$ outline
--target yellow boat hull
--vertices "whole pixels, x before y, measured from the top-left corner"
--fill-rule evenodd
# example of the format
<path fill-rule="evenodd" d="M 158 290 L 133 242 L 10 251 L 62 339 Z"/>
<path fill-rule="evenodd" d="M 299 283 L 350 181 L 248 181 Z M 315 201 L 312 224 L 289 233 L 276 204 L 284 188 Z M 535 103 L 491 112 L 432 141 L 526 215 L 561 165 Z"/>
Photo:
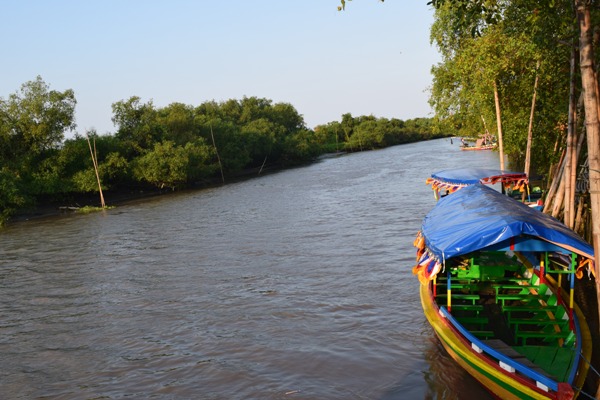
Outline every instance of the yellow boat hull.
<path fill-rule="evenodd" d="M 536 386 L 535 382 L 507 371 L 500 367 L 498 362 L 474 350 L 470 342 L 457 331 L 451 325 L 440 313 L 439 309 L 434 300 L 429 285 L 421 285 L 420 294 L 423 309 L 427 319 L 449 355 L 464 369 L 484 386 L 491 394 L 505 400 L 542 399 L 572 399 L 578 396 L 567 383 L 559 383 L 559 392 L 546 391 Z M 580 321 L 582 337 L 582 353 L 588 360 L 591 353 L 591 337 L 585 319 L 577 307 L 576 311 Z M 582 363 L 580 372 L 574 385 L 576 387 L 581 387 L 587 373 L 588 364 Z"/>

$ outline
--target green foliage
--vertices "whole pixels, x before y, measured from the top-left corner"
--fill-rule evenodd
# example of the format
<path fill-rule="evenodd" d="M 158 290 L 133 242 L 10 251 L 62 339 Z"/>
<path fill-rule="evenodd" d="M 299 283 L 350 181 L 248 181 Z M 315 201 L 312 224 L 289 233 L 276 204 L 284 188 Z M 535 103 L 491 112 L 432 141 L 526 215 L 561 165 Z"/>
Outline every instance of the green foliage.
<path fill-rule="evenodd" d="M 245 124 L 241 129 L 241 133 L 246 151 L 251 160 L 250 162 L 251 166 L 257 166 L 261 164 L 264 158 L 269 156 L 274 150 L 278 150 L 280 146 L 279 138 L 284 136 L 282 130 L 282 126 L 276 124 L 264 118 L 259 118 Z"/>
<path fill-rule="evenodd" d="M 39 202 L 63 201 L 99 192 L 91 151 L 96 156 L 100 183 L 103 191 L 173 189 L 220 180 L 221 168 L 226 178 L 265 166 L 289 166 L 307 162 L 326 152 L 345 150 L 358 151 L 431 138 L 431 121 L 427 119 L 406 121 L 381 119 L 370 116 L 353 117 L 350 113 L 344 114 L 341 121 L 335 121 L 312 130 L 307 128 L 301 114 L 289 103 L 273 103 L 270 99 L 250 97 L 222 102 L 209 101 L 196 106 L 174 103 L 160 109 L 136 96 L 113 103 L 113 121 L 118 128 L 114 134 L 99 135 L 93 131 L 64 140 L 63 133 L 74 128 L 73 116 L 75 101 L 72 91 L 52 92 L 39 76 L 36 81 L 25 83 L 19 92 L 0 102 L 0 224 L 21 207 Z"/>
<path fill-rule="evenodd" d="M 189 165 L 189 157 L 185 149 L 180 146 L 176 146 L 172 141 L 168 141 L 155 144 L 153 149 L 137 159 L 134 169 L 134 175 L 140 180 L 145 181 L 161 189 L 165 187 L 173 189 L 187 181 L 187 173 Z"/>
<path fill-rule="evenodd" d="M 498 0 L 431 0 L 426 4 L 431 5 L 437 8 L 449 7 L 453 8 L 455 12 L 455 16 L 448 28 L 455 32 L 464 32 L 474 37 L 480 35 L 485 28 L 491 25 L 498 23 L 502 18 L 503 9 L 501 8 L 502 3 Z"/>
<path fill-rule="evenodd" d="M 385 147 L 385 134 L 382 128 L 382 126 L 375 121 L 369 120 L 361 123 L 355 128 L 352 135 L 345 145 L 349 149 L 357 148 L 361 150 L 370 150 Z"/>
<path fill-rule="evenodd" d="M 322 146 L 331 149 L 338 149 L 339 145 L 343 146 L 344 150 L 349 152 L 376 149 L 394 145 L 430 139 L 439 137 L 450 136 L 446 133 L 433 133 L 433 122 L 427 118 L 418 118 L 404 121 L 397 119 L 376 118 L 372 116 L 353 117 L 349 114 L 344 114 L 341 122 L 333 122 L 315 128 L 315 142 Z M 330 140 L 329 145 L 324 142 Z"/>
<path fill-rule="evenodd" d="M 61 92 L 50 90 L 48 86 L 39 75 L 35 81 L 29 81 L 22 85 L 20 91 L 9 95 L 8 99 L 0 101 L 0 112 L 3 127 L 2 132 L 3 141 L 9 145 L 10 153 L 6 152 L 4 156 L 10 158 L 20 158 L 38 155 L 48 150 L 55 149 L 60 145 L 64 137 L 64 132 L 75 128 L 74 115 L 76 101 L 72 89 Z"/>
<path fill-rule="evenodd" d="M 127 148 L 127 156 L 134 156 L 143 154 L 154 146 L 154 143 L 159 142 L 163 136 L 163 128 L 158 121 L 158 115 L 151 101 L 147 103 L 142 104 L 139 97 L 133 96 L 127 100 L 117 102 L 112 104 L 113 116 L 112 121 L 117 127 L 116 138 L 123 142 L 125 150 Z"/>
<path fill-rule="evenodd" d="M 82 214 L 89 214 L 95 212 L 103 211 L 105 210 L 114 208 L 113 206 L 103 207 L 87 206 L 83 206 L 85 207 L 78 208 L 75 212 Z"/>
<path fill-rule="evenodd" d="M 102 182 L 109 182 L 117 184 L 120 182 L 127 182 L 130 178 L 131 174 L 129 161 L 122 155 L 116 152 L 112 152 L 105 157 L 103 161 L 99 162 L 99 172 Z"/>
<path fill-rule="evenodd" d="M 186 143 L 184 149 L 189 159 L 187 176 L 189 182 L 194 182 L 206 179 L 213 175 L 218 170 L 218 165 L 214 162 L 215 156 L 214 149 L 205 143 L 204 139 L 199 138 L 195 141 Z"/>
<path fill-rule="evenodd" d="M 6 167 L 0 168 L 0 226 L 3 226 L 11 215 L 15 213 L 19 208 L 25 205 L 26 201 L 20 190 L 19 183 L 19 177 Z"/>
<path fill-rule="evenodd" d="M 207 116 L 199 116 L 200 126 L 200 133 L 205 142 L 213 144 L 213 148 L 215 151 L 215 162 L 217 162 L 216 155 L 218 152 L 225 174 L 233 174 L 241 170 L 250 163 L 251 159 L 245 146 L 242 134 L 238 125 L 230 121 L 225 121 L 218 118 L 211 118 Z"/>
<path fill-rule="evenodd" d="M 343 134 L 340 122 L 334 121 L 324 125 L 322 125 L 315 127 L 314 134 L 314 139 L 319 146 L 321 147 L 323 152 L 330 153 L 337 152 L 342 149 L 342 144 L 344 140 L 344 134 Z"/>
<path fill-rule="evenodd" d="M 32 203 L 36 197 L 41 195 L 55 196 L 71 189 L 69 181 L 62 173 L 60 161 L 60 147 L 64 138 L 64 133 L 75 128 L 74 115 L 76 101 L 72 89 L 62 92 L 51 90 L 39 75 L 35 80 L 24 83 L 18 91 L 12 94 L 6 99 L 0 99 L 0 164 L 2 168 L 1 213 L 2 220 L 24 205 Z"/>
<path fill-rule="evenodd" d="M 75 190 L 79 192 L 86 193 L 91 193 L 99 191 L 97 180 L 94 169 L 89 167 L 88 169 L 77 171 L 72 178 L 73 185 Z"/>
<path fill-rule="evenodd" d="M 574 32 L 572 4 L 564 0 L 542 4 L 532 1 L 503 2 L 492 0 L 438 0 L 430 2 L 436 7 L 434 23 L 431 30 L 431 39 L 438 47 L 443 58 L 442 62 L 432 68 L 433 80 L 430 102 L 436 113 L 437 130 L 451 131 L 458 135 L 476 137 L 488 130 L 493 134 L 497 133 L 497 116 L 494 101 L 494 85 L 498 91 L 502 122 L 504 150 L 516 167 L 524 163 L 527 135 L 535 78 L 539 79 L 533 127 L 532 164 L 539 170 L 546 170 L 555 157 L 553 146 L 566 121 L 569 94 L 569 52 Z"/>
<path fill-rule="evenodd" d="M 302 129 L 286 137 L 283 152 L 283 163 L 292 165 L 305 162 L 312 159 L 321 153 L 321 149 L 314 138 L 313 132 L 307 129 Z"/>
<path fill-rule="evenodd" d="M 197 127 L 195 123 L 195 115 L 193 107 L 180 103 L 173 103 L 164 108 L 157 110 L 157 124 L 162 127 L 162 131 L 164 131 L 164 139 L 172 141 L 178 145 L 185 145 L 186 143 L 194 141 L 197 136 Z"/>

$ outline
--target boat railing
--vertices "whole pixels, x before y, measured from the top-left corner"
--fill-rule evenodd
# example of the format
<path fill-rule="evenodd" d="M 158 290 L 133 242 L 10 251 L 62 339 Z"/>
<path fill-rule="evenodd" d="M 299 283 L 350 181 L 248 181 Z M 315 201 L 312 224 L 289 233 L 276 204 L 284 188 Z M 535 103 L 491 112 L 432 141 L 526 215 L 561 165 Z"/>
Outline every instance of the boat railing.
<path fill-rule="evenodd" d="M 573 317 L 576 333 L 576 353 L 575 359 L 573 365 L 576 366 L 572 370 L 569 376 L 569 383 L 572 384 L 574 382 L 578 368 L 576 368 L 580 361 L 582 352 L 582 338 L 581 334 L 579 321 L 578 317 L 574 313 Z"/>
<path fill-rule="evenodd" d="M 487 345 L 472 334 L 453 317 L 445 306 L 440 306 L 440 312 L 444 318 L 448 319 L 451 323 L 471 344 L 474 349 L 484 352 L 498 360 L 502 368 L 508 367 L 536 381 L 538 387 L 545 390 L 550 389 L 556 392 L 558 391 L 558 382 L 518 362 Z"/>

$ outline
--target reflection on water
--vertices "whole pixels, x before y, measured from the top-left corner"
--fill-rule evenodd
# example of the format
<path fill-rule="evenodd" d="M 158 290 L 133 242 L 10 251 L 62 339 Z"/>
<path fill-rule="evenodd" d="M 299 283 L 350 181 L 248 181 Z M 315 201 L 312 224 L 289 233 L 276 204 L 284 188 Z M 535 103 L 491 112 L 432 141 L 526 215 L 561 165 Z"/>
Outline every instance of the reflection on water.
<path fill-rule="evenodd" d="M 435 204 L 432 192 L 423 182 L 431 171 L 462 166 L 497 167 L 497 154 L 489 152 L 462 152 L 447 140 L 438 140 L 321 160 L 315 164 L 217 188 L 167 196 L 88 215 L 68 216 L 15 224 L 0 232 L 0 379 L 4 398 L 186 398 L 328 399 L 485 398 L 485 392 L 445 354 L 423 316 L 418 295 L 418 281 L 410 273 L 414 260 L 412 241 L 426 212 Z"/>

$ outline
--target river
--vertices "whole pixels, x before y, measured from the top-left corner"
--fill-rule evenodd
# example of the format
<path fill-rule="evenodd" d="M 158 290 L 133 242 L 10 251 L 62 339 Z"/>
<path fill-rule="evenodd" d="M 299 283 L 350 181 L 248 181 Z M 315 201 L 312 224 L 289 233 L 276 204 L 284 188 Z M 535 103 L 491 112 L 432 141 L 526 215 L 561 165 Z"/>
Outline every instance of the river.
<path fill-rule="evenodd" d="M 411 244 L 425 214 L 436 204 L 431 190 L 424 182 L 432 171 L 469 166 L 498 168 L 497 152 L 460 152 L 458 140 L 441 139 L 324 159 L 308 166 L 286 170 L 219 187 L 153 198 L 86 215 L 66 215 L 11 224 L 0 232 L 0 397 L 6 399 L 315 399 L 486 399 L 490 396 L 446 355 L 423 315 L 418 294 L 419 281 L 411 273 L 416 253 Z"/>

